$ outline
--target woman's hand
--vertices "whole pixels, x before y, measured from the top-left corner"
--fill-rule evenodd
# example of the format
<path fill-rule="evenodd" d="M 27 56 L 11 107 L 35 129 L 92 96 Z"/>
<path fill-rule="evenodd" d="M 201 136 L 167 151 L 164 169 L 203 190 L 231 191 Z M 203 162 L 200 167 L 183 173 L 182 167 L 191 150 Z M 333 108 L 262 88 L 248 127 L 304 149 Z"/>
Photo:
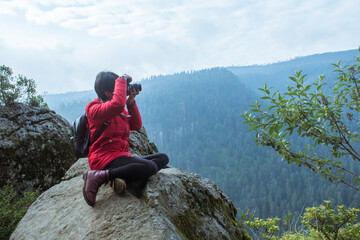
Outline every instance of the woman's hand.
<path fill-rule="evenodd" d="M 138 96 L 139 92 L 138 90 L 137 92 L 137 90 L 133 88 L 131 91 L 127 100 L 127 104 L 128 106 L 132 104 L 137 94 Z"/>
<path fill-rule="evenodd" d="M 124 74 L 120 77 L 126 80 L 127 82 L 128 85 L 132 80 L 132 77 L 127 74 Z"/>

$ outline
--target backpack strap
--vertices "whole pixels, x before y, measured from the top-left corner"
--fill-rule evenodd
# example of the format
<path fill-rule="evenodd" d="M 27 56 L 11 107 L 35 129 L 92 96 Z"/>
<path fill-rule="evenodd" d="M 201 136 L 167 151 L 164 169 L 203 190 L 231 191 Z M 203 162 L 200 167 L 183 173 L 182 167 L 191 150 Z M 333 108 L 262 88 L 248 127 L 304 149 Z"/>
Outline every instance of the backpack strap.
<path fill-rule="evenodd" d="M 90 142 L 89 146 L 91 146 L 101 135 L 107 126 L 109 125 L 110 121 L 106 121 L 101 127 L 95 136 L 92 142 Z"/>

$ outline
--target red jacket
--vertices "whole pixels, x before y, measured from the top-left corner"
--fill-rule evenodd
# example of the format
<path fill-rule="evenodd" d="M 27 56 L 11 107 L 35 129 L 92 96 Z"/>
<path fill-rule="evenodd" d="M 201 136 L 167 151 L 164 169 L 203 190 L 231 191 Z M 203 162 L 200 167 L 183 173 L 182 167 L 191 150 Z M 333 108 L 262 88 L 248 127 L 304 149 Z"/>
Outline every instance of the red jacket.
<path fill-rule="evenodd" d="M 89 150 L 88 159 L 91 170 L 102 170 L 114 159 L 121 156 L 132 156 L 129 152 L 129 146 L 128 139 L 130 134 L 130 130 L 140 130 L 142 123 L 140 114 L 135 101 L 127 108 L 132 115 L 132 117 L 123 116 L 130 114 L 125 110 L 126 100 L 126 92 L 127 84 L 125 80 L 119 77 L 115 82 L 113 97 L 111 100 L 102 103 L 98 98 L 88 104 L 85 109 L 89 124 L 91 138 L 90 136 L 91 141 L 95 136 L 97 132 L 106 121 L 110 121 L 109 125 L 108 125 L 98 139 L 91 146 Z"/>

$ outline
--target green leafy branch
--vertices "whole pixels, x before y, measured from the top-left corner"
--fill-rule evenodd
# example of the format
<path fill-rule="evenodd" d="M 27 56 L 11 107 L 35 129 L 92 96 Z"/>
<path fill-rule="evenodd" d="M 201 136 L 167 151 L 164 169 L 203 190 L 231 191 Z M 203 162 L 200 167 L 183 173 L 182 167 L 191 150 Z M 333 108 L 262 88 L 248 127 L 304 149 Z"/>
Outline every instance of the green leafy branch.
<path fill-rule="evenodd" d="M 23 101 L 26 105 L 37 107 L 48 107 L 41 95 L 37 95 L 35 80 L 26 78 L 25 76 L 19 75 L 16 77 L 13 76 L 13 72 L 11 68 L 7 66 L 3 65 L 0 68 L 0 105 L 4 105 L 7 106 L 13 104 L 17 100 Z"/>
<path fill-rule="evenodd" d="M 327 85 L 324 81 L 324 76 L 320 76 L 318 81 L 306 85 L 305 80 L 306 76 L 300 71 L 295 73 L 295 77 L 289 77 L 295 85 L 289 86 L 286 93 L 275 92 L 271 94 L 271 89 L 265 84 L 264 88 L 258 89 L 265 94 L 260 98 L 268 103 L 264 108 L 257 100 L 251 107 L 251 112 L 246 111 L 243 116 L 246 124 L 250 124 L 249 131 L 256 131 L 255 141 L 262 146 L 270 146 L 289 163 L 293 163 L 299 166 L 306 166 L 316 173 L 319 173 L 328 180 L 342 183 L 360 191 L 359 183 L 360 179 L 359 174 L 344 166 L 344 156 L 350 156 L 355 162 L 360 162 L 360 156 L 354 144 L 358 143 L 359 121 L 354 117 L 360 112 L 360 58 L 357 58 L 357 63 L 352 66 L 339 67 L 341 62 L 334 64 L 339 75 L 331 96 L 324 95 Z M 295 132 L 301 137 L 311 139 L 313 143 L 305 146 L 303 150 L 295 150 L 288 138 Z M 314 151 L 316 146 L 324 146 L 328 148 L 331 158 L 321 156 Z"/>

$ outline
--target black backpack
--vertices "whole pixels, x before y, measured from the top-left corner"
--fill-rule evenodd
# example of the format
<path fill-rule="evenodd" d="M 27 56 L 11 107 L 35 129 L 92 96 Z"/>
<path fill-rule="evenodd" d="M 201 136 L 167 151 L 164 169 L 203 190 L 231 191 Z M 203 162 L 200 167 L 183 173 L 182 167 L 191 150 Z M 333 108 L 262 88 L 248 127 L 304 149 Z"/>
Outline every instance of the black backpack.
<path fill-rule="evenodd" d="M 109 123 L 110 122 L 106 122 L 103 124 L 93 140 L 93 142 L 90 142 L 90 133 L 88 121 L 86 114 L 85 112 L 83 115 L 82 115 L 74 121 L 72 126 L 71 128 L 72 132 L 72 136 L 70 139 L 70 141 L 73 147 L 76 157 L 80 158 L 87 157 L 91 144 L 97 140 L 105 129 Z"/>

